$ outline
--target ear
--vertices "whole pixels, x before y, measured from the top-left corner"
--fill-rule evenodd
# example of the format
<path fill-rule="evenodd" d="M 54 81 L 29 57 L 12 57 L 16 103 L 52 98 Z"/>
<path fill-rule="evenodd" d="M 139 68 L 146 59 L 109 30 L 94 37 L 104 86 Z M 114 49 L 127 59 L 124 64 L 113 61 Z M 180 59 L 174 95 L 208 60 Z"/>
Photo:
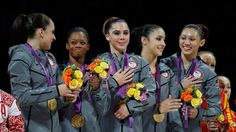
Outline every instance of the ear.
<path fill-rule="evenodd" d="M 146 41 L 148 41 L 146 37 L 142 36 L 141 38 L 141 42 L 143 46 L 146 46 L 148 42 Z"/>
<path fill-rule="evenodd" d="M 43 28 L 39 28 L 38 32 L 39 32 L 41 38 L 44 38 L 44 29 Z"/>
<path fill-rule="evenodd" d="M 87 52 L 90 48 L 90 44 L 88 42 L 87 47 Z"/>
<path fill-rule="evenodd" d="M 69 45 L 70 44 L 66 43 L 66 49 L 69 50 Z"/>
<path fill-rule="evenodd" d="M 109 34 L 105 34 L 105 37 L 107 41 L 110 41 L 110 35 Z"/>
<path fill-rule="evenodd" d="M 205 44 L 206 40 L 204 39 L 202 39 L 200 43 L 200 47 L 203 47 Z"/>

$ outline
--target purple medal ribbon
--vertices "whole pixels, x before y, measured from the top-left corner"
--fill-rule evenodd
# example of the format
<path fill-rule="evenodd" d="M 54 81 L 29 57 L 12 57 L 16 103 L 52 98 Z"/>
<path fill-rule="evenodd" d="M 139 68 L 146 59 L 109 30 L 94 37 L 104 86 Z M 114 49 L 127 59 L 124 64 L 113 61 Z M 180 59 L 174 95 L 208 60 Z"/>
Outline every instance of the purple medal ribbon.
<path fill-rule="evenodd" d="M 118 88 L 117 94 L 123 99 L 125 98 L 126 90 L 126 86 L 124 83 L 124 85 Z M 112 55 L 110 52 L 109 57 L 111 60 L 111 65 L 113 74 L 114 73 L 117 71 L 117 68 L 114 61 L 112 57 Z M 125 53 L 124 56 L 124 68 L 127 68 L 128 66 L 128 54 Z"/>
<path fill-rule="evenodd" d="M 42 69 L 45 75 L 46 81 L 47 79 L 48 86 L 52 86 L 53 85 L 53 81 L 54 77 L 52 76 L 50 76 L 50 71 L 46 70 L 46 67 L 41 63 L 40 58 L 36 52 L 32 47 L 30 44 L 26 43 L 25 46 L 27 50 L 31 52 L 31 53 L 35 58 L 37 62 L 38 62 Z M 49 64 L 51 72 L 52 75 L 52 69 L 51 64 Z M 48 62 L 48 57 L 46 53 L 46 59 Z"/>
<path fill-rule="evenodd" d="M 74 104 L 75 107 L 75 111 L 76 113 L 80 113 L 81 111 L 82 97 L 82 95 L 80 94 L 79 95 L 77 98 L 76 102 Z M 83 64 L 81 70 L 84 76 L 85 72 L 85 66 L 86 68 L 85 64 Z M 83 92 L 83 88 L 82 91 L 79 93 L 84 93 Z M 90 96 L 89 97 L 90 99 Z"/>
<path fill-rule="evenodd" d="M 182 82 L 181 81 L 181 67 L 183 63 L 181 56 L 179 56 L 177 60 L 177 71 L 178 83 Z M 183 105 L 184 109 L 184 128 L 188 128 L 188 107 L 186 103 L 184 101 L 184 107 Z M 193 75 L 195 69 L 198 62 L 199 61 L 195 58 L 189 69 L 189 75 Z"/>
<path fill-rule="evenodd" d="M 126 86 L 124 83 L 124 85 L 118 88 L 117 94 L 123 99 L 125 98 L 126 90 Z M 110 52 L 109 57 L 111 61 L 111 65 L 112 71 L 114 74 L 117 70 L 117 68 L 114 61 L 112 57 L 112 52 L 111 54 Z M 129 57 L 127 53 L 124 53 L 124 68 L 127 68 L 128 66 Z M 132 128 L 133 128 L 134 120 L 132 114 L 129 118 L 129 127 Z"/>
<path fill-rule="evenodd" d="M 157 81 L 158 85 L 156 92 L 156 103 L 159 104 L 160 102 L 160 100 L 161 96 L 160 98 L 161 94 L 160 96 L 161 90 L 161 82 L 160 69 L 158 63 L 156 63 L 156 71 L 155 80 Z"/>

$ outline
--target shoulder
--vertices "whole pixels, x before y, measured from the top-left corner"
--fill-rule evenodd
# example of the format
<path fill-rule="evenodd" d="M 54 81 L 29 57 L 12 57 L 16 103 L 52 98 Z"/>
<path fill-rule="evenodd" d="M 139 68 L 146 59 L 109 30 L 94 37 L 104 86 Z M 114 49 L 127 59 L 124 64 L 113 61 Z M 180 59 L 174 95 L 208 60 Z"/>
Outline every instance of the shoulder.
<path fill-rule="evenodd" d="M 31 64 L 32 59 L 33 61 L 33 56 L 28 52 L 24 46 L 24 44 L 19 44 L 21 45 L 18 45 L 10 47 L 8 52 L 9 54 L 9 58 L 10 56 L 11 61 L 22 61 L 27 64 Z"/>
<path fill-rule="evenodd" d="M 206 78 L 206 80 L 210 80 L 218 76 L 217 75 L 217 74 L 209 68 L 210 67 L 206 65 L 203 61 L 199 61 L 199 70 L 198 68 L 199 72 L 203 72 L 202 75 L 203 73 Z"/>
<path fill-rule="evenodd" d="M 2 102 L 9 107 L 11 107 L 15 99 L 13 96 L 2 90 L 0 90 L 0 96 L 1 102 Z"/>
<path fill-rule="evenodd" d="M 178 56 L 178 53 L 176 53 L 172 55 L 161 59 L 160 62 L 164 63 L 165 64 L 170 67 L 174 67 L 172 66 L 176 65 L 177 60 Z"/>

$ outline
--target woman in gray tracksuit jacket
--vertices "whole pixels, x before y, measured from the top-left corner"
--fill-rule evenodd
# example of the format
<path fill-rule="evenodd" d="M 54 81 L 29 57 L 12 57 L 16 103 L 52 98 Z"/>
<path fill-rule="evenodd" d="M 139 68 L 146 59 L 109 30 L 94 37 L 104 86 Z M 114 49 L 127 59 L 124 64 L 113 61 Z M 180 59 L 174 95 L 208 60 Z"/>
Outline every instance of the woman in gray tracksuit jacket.
<path fill-rule="evenodd" d="M 115 17 L 111 17 L 106 20 L 103 26 L 103 33 L 109 43 L 110 47 L 110 52 L 105 53 L 97 57 L 100 58 L 105 59 L 110 63 L 110 68 L 109 72 L 110 76 L 108 82 L 111 95 L 110 105 L 108 113 L 100 118 L 100 124 L 102 132 L 142 132 L 142 121 L 141 114 L 146 110 L 154 105 L 155 101 L 155 91 L 156 85 L 154 79 L 151 75 L 149 66 L 147 62 L 139 56 L 126 53 L 126 51 L 129 41 L 129 29 L 127 23 L 122 19 Z M 123 97 L 126 91 L 129 84 L 138 82 L 143 84 L 145 89 L 147 89 L 147 99 L 143 101 L 138 101 L 134 99 L 122 103 Z"/>
<path fill-rule="evenodd" d="M 60 132 L 61 130 L 59 123 L 58 111 L 57 107 L 61 101 L 60 96 L 65 96 L 76 99 L 77 95 L 67 88 L 65 84 L 61 84 L 63 83 L 60 76 L 58 76 L 58 66 L 55 57 L 48 51 L 51 47 L 51 43 L 55 40 L 54 29 L 55 29 L 53 21 L 49 17 L 44 14 L 40 13 L 33 13 L 29 15 L 19 15 L 15 20 L 13 24 L 13 29 L 15 29 L 15 32 L 21 31 L 19 35 L 25 34 L 27 39 L 25 44 L 21 44 L 10 47 L 9 50 L 10 61 L 8 67 L 8 71 L 10 78 L 11 88 L 13 96 L 17 99 L 22 110 L 25 120 L 25 125 L 26 131 L 43 132 L 41 131 L 54 132 Z"/>
<path fill-rule="evenodd" d="M 203 105 L 198 106 L 197 108 L 189 107 L 188 116 L 189 116 L 188 121 L 188 127 L 185 127 L 185 131 L 192 132 L 197 132 L 201 131 L 200 125 L 201 121 L 206 120 L 213 118 L 221 114 L 220 100 L 220 96 L 219 89 L 217 85 L 217 77 L 216 73 L 211 70 L 197 55 L 199 47 L 201 47 L 205 44 L 207 37 L 207 33 L 208 33 L 207 29 L 204 25 L 188 24 L 183 29 L 180 35 L 179 40 L 179 46 L 181 50 L 181 53 L 177 53 L 163 59 L 161 61 L 171 68 L 176 76 L 176 82 L 180 84 L 183 87 L 179 87 L 179 97 L 182 89 L 193 85 L 197 85 L 202 93 L 203 97 Z M 182 111 L 180 115 L 183 115 Z"/>
<path fill-rule="evenodd" d="M 139 54 L 141 51 L 141 56 L 148 61 L 151 69 L 152 74 L 158 84 L 156 90 L 156 104 L 151 108 L 146 111 L 142 114 L 143 122 L 143 131 L 153 132 L 166 131 L 174 131 L 179 132 L 183 131 L 182 124 L 178 110 L 181 106 L 181 101 L 178 97 L 178 88 L 175 82 L 175 78 L 173 73 L 171 69 L 163 63 L 159 63 L 159 57 L 161 56 L 166 45 L 165 42 L 165 32 L 161 26 L 153 24 L 146 24 L 136 28 L 132 31 L 131 38 L 131 44 L 137 44 L 141 47 L 137 49 Z"/>
<path fill-rule="evenodd" d="M 88 51 L 90 46 L 89 41 L 89 37 L 87 32 L 84 28 L 80 27 L 75 27 L 68 32 L 66 44 L 66 48 L 69 53 L 69 60 L 59 66 L 62 72 L 66 66 L 73 64 L 81 69 L 84 75 L 84 78 L 89 78 L 89 80 L 85 81 L 82 88 L 83 90 L 79 95 L 77 101 L 73 104 L 69 104 L 65 106 L 59 110 L 60 122 L 62 131 L 71 132 L 101 132 L 98 120 L 100 116 L 104 115 L 107 111 L 109 107 L 109 103 L 110 95 L 107 83 L 107 79 L 99 78 L 96 75 L 91 78 L 85 76 L 89 76 L 87 71 L 88 67 L 85 63 L 86 54 Z M 81 127 L 77 127 L 73 126 L 71 120 L 75 114 L 81 114 L 85 117 L 84 125 Z"/>

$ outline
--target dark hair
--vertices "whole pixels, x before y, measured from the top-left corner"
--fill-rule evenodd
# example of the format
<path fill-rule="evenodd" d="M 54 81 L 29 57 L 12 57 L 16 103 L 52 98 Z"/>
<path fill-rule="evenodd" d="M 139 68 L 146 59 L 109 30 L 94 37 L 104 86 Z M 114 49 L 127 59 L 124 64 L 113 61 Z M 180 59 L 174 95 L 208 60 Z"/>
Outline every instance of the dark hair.
<path fill-rule="evenodd" d="M 127 22 L 123 19 L 121 19 L 117 17 L 111 17 L 107 19 L 106 19 L 103 25 L 103 29 L 102 30 L 104 35 L 106 35 L 109 31 L 110 27 L 111 29 L 112 24 L 119 22 L 125 22 L 125 23 Z"/>
<path fill-rule="evenodd" d="M 75 27 L 71 29 L 67 34 L 66 40 L 67 42 L 72 33 L 77 32 L 81 32 L 85 34 L 87 38 L 88 42 L 89 40 L 89 36 L 87 31 L 82 27 Z"/>
<path fill-rule="evenodd" d="M 19 14 L 15 19 L 12 26 L 12 31 L 15 35 L 19 35 L 23 37 L 25 39 L 27 39 L 27 37 L 33 37 L 35 34 L 36 29 L 41 28 L 46 29 L 46 28 L 49 24 L 51 19 L 46 15 L 42 13 L 34 13 L 27 15 L 23 14 Z"/>
<path fill-rule="evenodd" d="M 133 46 L 134 45 L 138 44 L 139 45 L 137 51 L 135 51 L 140 53 L 142 48 L 142 45 L 141 38 L 144 37 L 148 38 L 151 33 L 154 32 L 155 29 L 163 28 L 161 26 L 154 24 L 145 24 L 145 25 L 138 27 L 134 28 L 131 32 L 131 37 L 130 42 Z"/>
<path fill-rule="evenodd" d="M 191 28 L 195 29 L 198 33 L 200 35 L 201 39 L 205 39 L 207 41 L 208 40 L 209 32 L 208 28 L 203 24 L 189 24 L 187 25 L 182 29 Z"/>

